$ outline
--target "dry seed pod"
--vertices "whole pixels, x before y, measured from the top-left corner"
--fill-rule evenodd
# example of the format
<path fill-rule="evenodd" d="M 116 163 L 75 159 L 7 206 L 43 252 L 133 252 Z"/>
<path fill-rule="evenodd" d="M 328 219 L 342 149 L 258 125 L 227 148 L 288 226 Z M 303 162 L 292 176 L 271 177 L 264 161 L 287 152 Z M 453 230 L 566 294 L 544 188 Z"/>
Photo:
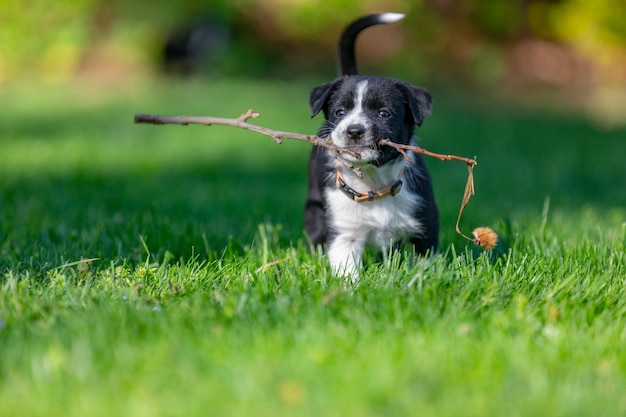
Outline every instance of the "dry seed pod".
<path fill-rule="evenodd" d="M 496 233 L 490 228 L 486 227 L 477 227 L 472 233 L 474 237 L 473 241 L 477 245 L 487 250 L 490 250 L 496 247 L 498 241 L 498 237 Z"/>

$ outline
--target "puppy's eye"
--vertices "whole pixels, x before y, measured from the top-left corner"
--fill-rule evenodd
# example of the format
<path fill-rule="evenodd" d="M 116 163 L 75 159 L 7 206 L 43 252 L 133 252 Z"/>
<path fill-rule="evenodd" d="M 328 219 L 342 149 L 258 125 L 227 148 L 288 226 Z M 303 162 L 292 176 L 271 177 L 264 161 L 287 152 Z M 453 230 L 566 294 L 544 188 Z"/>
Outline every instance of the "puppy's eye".
<path fill-rule="evenodd" d="M 341 117 L 345 116 L 346 113 L 344 109 L 337 109 L 334 114 L 335 114 L 336 117 Z"/>
<path fill-rule="evenodd" d="M 389 111 L 382 109 L 378 111 L 378 116 L 385 119 L 391 117 L 391 113 Z"/>

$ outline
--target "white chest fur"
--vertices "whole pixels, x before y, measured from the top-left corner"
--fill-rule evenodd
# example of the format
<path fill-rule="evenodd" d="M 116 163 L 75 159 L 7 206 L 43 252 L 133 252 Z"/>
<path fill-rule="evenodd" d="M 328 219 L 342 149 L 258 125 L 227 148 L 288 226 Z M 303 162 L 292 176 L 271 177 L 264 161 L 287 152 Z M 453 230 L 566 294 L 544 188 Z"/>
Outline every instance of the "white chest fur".
<path fill-rule="evenodd" d="M 330 227 L 334 230 L 337 235 L 330 244 L 328 254 L 332 268 L 336 273 L 350 275 L 355 280 L 358 276 L 357 268 L 361 265 L 361 257 L 363 249 L 367 245 L 373 246 L 377 249 L 386 249 L 394 241 L 410 236 L 414 236 L 421 232 L 421 223 L 415 217 L 416 209 L 420 203 L 420 197 L 412 194 L 404 189 L 394 196 L 389 196 L 373 201 L 355 202 L 340 190 L 335 188 L 326 188 L 326 199 L 328 206 L 328 219 Z M 374 180 L 360 180 L 355 177 L 351 179 L 350 186 L 360 191 L 367 191 L 395 181 L 394 173 L 398 174 L 401 168 L 397 166 L 382 172 L 378 169 Z"/>
<path fill-rule="evenodd" d="M 356 203 L 338 189 L 328 190 L 326 196 L 329 210 L 331 227 L 339 234 L 347 234 L 368 244 L 381 248 L 388 246 L 392 240 L 397 240 L 420 232 L 421 223 L 414 216 L 416 206 L 419 202 L 419 198 L 402 191 L 397 196 L 389 196 L 377 201 Z"/>

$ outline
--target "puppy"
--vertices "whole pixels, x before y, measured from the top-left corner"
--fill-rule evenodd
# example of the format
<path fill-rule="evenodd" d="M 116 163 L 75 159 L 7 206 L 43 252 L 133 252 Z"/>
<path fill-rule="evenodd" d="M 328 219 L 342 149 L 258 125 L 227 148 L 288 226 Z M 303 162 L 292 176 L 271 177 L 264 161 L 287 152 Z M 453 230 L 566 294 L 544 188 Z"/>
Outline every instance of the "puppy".
<path fill-rule="evenodd" d="M 420 125 L 430 113 L 433 99 L 426 90 L 396 79 L 358 75 L 354 53 L 354 44 L 359 33 L 370 26 L 394 22 L 405 16 L 393 13 L 384 13 L 366 16 L 349 25 L 341 36 L 338 55 L 340 77 L 333 82 L 314 88 L 309 97 L 312 118 L 322 111 L 326 119 L 318 134 L 321 138 L 329 136 L 335 145 L 346 148 L 347 152 L 340 152 L 341 162 L 325 147 L 313 147 L 309 165 L 309 186 L 305 212 L 305 228 L 313 246 L 327 245 L 327 254 L 334 274 L 348 276 L 354 281 L 358 279 L 363 250 L 369 245 L 383 252 L 406 243 L 412 245 L 416 254 L 434 253 L 438 247 L 439 220 L 430 179 L 421 156 L 409 151 L 411 164 L 394 148 L 377 144 L 379 140 L 386 139 L 402 144 L 415 144 L 415 126 Z M 346 166 L 345 162 L 361 169 L 362 179 Z"/>

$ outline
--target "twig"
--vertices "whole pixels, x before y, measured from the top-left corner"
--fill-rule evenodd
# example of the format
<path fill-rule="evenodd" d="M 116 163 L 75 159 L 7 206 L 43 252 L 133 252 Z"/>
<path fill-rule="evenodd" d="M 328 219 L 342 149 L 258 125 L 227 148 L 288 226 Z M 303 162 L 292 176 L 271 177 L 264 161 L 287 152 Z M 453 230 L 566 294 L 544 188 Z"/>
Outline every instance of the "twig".
<path fill-rule="evenodd" d="M 338 162 L 344 165 L 362 179 L 362 172 L 360 168 L 342 158 L 340 153 L 349 154 L 360 160 L 360 154 L 349 149 L 335 145 L 330 138 L 284 131 L 279 131 L 248 123 L 247 120 L 251 118 L 255 119 L 259 117 L 259 113 L 255 113 L 251 109 L 236 119 L 229 118 L 186 116 L 164 116 L 141 114 L 137 114 L 134 119 L 135 123 L 146 123 L 159 125 L 166 124 L 177 124 L 181 125 L 198 124 L 209 126 L 214 125 L 222 125 L 240 128 L 256 132 L 271 137 L 275 143 L 281 144 L 283 139 L 291 139 L 308 142 L 328 149 Z M 465 238 L 475 242 L 475 240 L 462 233 L 459 227 L 462 214 L 474 193 L 473 168 L 477 163 L 476 159 L 467 158 L 454 155 L 434 153 L 418 146 L 395 143 L 388 139 L 382 139 L 377 142 L 382 146 L 389 146 L 394 148 L 403 155 L 408 162 L 413 162 L 407 154 L 408 150 L 444 161 L 455 160 L 468 164 L 468 177 L 456 224 L 456 231 Z"/>
<path fill-rule="evenodd" d="M 403 155 L 408 162 L 413 162 L 410 158 L 406 153 L 405 150 L 411 150 L 417 153 L 436 158 L 442 161 L 457 160 L 465 163 L 471 166 L 478 164 L 475 158 L 474 159 L 447 154 L 440 154 L 429 151 L 421 147 L 412 145 L 406 145 L 393 142 L 388 139 L 383 139 L 378 141 L 379 145 L 390 146 L 394 148 Z"/>
<path fill-rule="evenodd" d="M 257 274 L 263 272 L 267 269 L 273 266 L 275 266 L 287 261 L 295 258 L 295 256 L 288 256 L 288 257 L 272 261 L 265 264 L 257 268 L 254 272 Z"/>
<path fill-rule="evenodd" d="M 216 125 L 222 125 L 240 128 L 256 132 L 271 137 L 275 143 L 282 144 L 282 139 L 291 139 L 309 142 L 315 145 L 329 149 L 337 159 L 339 152 L 347 153 L 359 159 L 361 155 L 351 150 L 335 145 L 329 137 L 320 137 L 315 135 L 311 135 L 284 131 L 279 131 L 248 123 L 247 120 L 251 118 L 255 119 L 259 117 L 259 113 L 254 112 L 250 109 L 245 113 L 235 119 L 227 118 L 200 116 L 165 116 L 141 114 L 136 114 L 134 118 L 134 123 L 143 123 L 160 125 L 167 124 L 177 124 L 181 125 L 198 124 L 207 126 Z M 352 170 L 358 169 L 349 164 L 346 166 Z"/>
<path fill-rule="evenodd" d="M 250 109 L 236 119 L 204 116 L 165 116 L 141 114 L 136 114 L 134 118 L 134 123 L 143 123 L 160 125 L 167 124 L 177 124 L 181 125 L 198 124 L 207 126 L 216 125 L 221 125 L 241 128 L 259 133 L 271 137 L 276 144 L 282 144 L 282 139 L 291 139 L 309 142 L 317 146 L 325 147 L 350 170 L 362 179 L 362 174 L 361 169 L 343 160 L 338 153 L 342 152 L 347 153 L 359 159 L 361 155 L 351 150 L 335 145 L 329 137 L 320 137 L 315 135 L 311 135 L 284 131 L 279 131 L 248 123 L 247 120 L 251 118 L 255 119 L 259 117 L 259 113 L 254 112 Z"/>
<path fill-rule="evenodd" d="M 310 142 L 320 146 L 328 146 L 329 144 L 324 140 L 313 135 L 301 134 L 297 133 L 277 131 L 248 123 L 247 120 L 251 118 L 255 119 L 259 117 L 259 113 L 255 113 L 250 109 L 238 118 L 234 119 L 228 118 L 197 116 L 164 116 L 140 114 L 135 115 L 135 123 L 147 123 L 160 125 L 165 124 L 178 124 L 182 125 L 195 124 L 199 124 L 208 126 L 215 125 L 223 125 L 241 128 L 253 131 L 269 136 L 278 144 L 282 144 L 282 139 L 286 138 Z"/>
<path fill-rule="evenodd" d="M 466 235 L 461 231 L 459 226 L 461 219 L 462 214 L 469 202 L 471 198 L 475 193 L 473 177 L 473 169 L 474 165 L 468 163 L 468 177 L 465 188 L 462 202 L 459 211 L 455 227 L 456 232 L 463 237 L 471 241 L 475 240 Z"/>

